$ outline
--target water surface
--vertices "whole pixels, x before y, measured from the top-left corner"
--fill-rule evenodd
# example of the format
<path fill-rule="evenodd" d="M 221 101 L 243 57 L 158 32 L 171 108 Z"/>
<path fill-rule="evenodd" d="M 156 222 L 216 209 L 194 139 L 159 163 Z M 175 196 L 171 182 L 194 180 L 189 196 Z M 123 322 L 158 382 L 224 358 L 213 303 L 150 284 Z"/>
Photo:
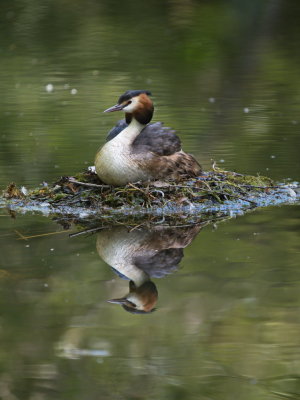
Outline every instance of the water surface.
<path fill-rule="evenodd" d="M 107 303 L 107 300 L 124 296 L 128 291 L 128 282 L 100 258 L 96 246 L 98 234 L 70 238 L 57 224 L 40 217 L 27 216 L 14 220 L 3 217 L 0 246 L 6 250 L 2 258 L 1 281 L 1 329 L 3 382 L 19 399 L 39 395 L 43 398 L 136 398 L 175 398 L 232 398 L 233 393 L 247 399 L 260 397 L 272 399 L 276 391 L 291 395 L 299 392 L 299 281 L 299 206 L 265 210 L 202 228 L 192 241 L 167 269 L 158 269 L 152 278 L 158 292 L 156 311 L 147 315 L 138 315 L 127 312 L 119 305 Z M 19 235 L 39 234 L 59 232 L 55 235 L 21 239 Z M 181 241 L 177 235 L 177 254 Z"/>

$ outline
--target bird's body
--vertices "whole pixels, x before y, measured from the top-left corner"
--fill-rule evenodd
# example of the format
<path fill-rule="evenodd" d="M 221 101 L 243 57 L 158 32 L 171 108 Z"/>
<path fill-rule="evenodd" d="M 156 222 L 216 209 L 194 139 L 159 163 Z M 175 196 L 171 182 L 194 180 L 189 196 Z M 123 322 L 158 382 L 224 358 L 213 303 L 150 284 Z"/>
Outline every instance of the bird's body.
<path fill-rule="evenodd" d="M 95 162 L 96 170 L 98 175 L 103 182 L 118 186 L 127 184 L 129 182 L 136 182 L 141 180 L 143 181 L 148 180 L 148 174 L 142 170 L 139 163 L 144 159 L 135 153 L 132 144 L 135 139 L 139 134 L 143 126 L 135 121 L 130 125 L 123 129 L 119 134 L 104 145 L 97 154 Z"/>
<path fill-rule="evenodd" d="M 153 106 L 152 102 L 148 96 L 149 92 L 143 91 L 129 91 L 120 97 L 118 104 L 105 111 L 107 112 L 124 110 L 126 114 L 126 121 L 119 122 L 109 133 L 107 143 L 100 149 L 96 155 L 95 163 L 96 171 L 100 179 L 105 183 L 117 186 L 126 184 L 130 182 L 145 181 L 161 179 L 170 179 L 177 180 L 187 177 L 197 176 L 201 171 L 201 167 L 192 155 L 184 153 L 181 149 L 180 139 L 176 135 L 172 129 L 163 127 L 162 123 L 157 123 L 149 124 L 152 118 L 153 112 Z"/>
<path fill-rule="evenodd" d="M 123 226 L 114 226 L 107 230 L 101 229 L 97 235 L 97 251 L 101 258 L 117 272 L 119 276 L 130 280 L 129 289 L 129 293 L 120 298 L 109 300 L 112 303 L 121 304 L 128 311 L 138 313 L 147 313 L 152 311 L 156 303 L 158 297 L 158 293 L 155 285 L 150 278 L 160 278 L 177 270 L 178 266 L 183 256 L 183 249 L 189 245 L 199 232 L 201 228 L 200 224 L 184 227 L 168 227 L 164 226 L 142 227 L 135 229 L 129 231 L 127 227 Z"/>

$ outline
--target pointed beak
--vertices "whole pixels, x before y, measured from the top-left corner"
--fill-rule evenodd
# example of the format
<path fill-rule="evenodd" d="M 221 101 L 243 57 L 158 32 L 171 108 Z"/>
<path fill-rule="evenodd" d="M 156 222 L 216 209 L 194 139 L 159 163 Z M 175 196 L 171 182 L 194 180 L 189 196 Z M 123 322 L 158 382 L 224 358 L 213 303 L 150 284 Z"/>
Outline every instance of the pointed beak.
<path fill-rule="evenodd" d="M 127 304 L 128 302 L 126 298 L 118 298 L 120 299 L 115 299 L 107 300 L 107 302 L 115 304 Z"/>
<path fill-rule="evenodd" d="M 109 112 L 119 111 L 123 109 L 123 105 L 119 104 L 117 104 L 105 110 L 104 113 Z"/>

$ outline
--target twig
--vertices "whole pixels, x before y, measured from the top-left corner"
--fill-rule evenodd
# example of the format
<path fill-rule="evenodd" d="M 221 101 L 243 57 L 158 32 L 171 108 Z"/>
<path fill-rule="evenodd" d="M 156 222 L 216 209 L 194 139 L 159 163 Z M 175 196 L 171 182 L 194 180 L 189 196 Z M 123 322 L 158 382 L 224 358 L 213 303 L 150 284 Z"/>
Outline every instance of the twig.
<path fill-rule="evenodd" d="M 89 187 L 102 188 L 111 188 L 111 186 L 109 185 L 101 185 L 89 183 L 77 181 L 76 179 L 72 178 L 68 178 L 69 182 L 83 186 Z"/>
<path fill-rule="evenodd" d="M 154 197 L 151 193 L 146 193 L 145 191 L 140 188 L 139 188 L 133 184 L 131 183 L 128 184 L 128 185 L 139 191 L 145 195 L 146 196 L 152 197 L 152 199 L 155 199 L 155 195 Z"/>
<path fill-rule="evenodd" d="M 251 204 L 254 206 L 257 206 L 257 203 L 256 202 L 240 196 L 238 195 L 236 195 L 228 193 L 220 192 L 211 192 L 214 193 L 218 193 L 216 194 L 226 196 L 238 199 L 249 202 Z"/>
<path fill-rule="evenodd" d="M 248 184 L 240 184 L 236 186 L 245 187 L 253 188 L 266 189 L 280 189 L 284 187 L 282 186 L 259 186 Z"/>
<path fill-rule="evenodd" d="M 211 162 L 212 160 L 212 167 L 213 171 L 216 171 L 216 164 L 217 164 L 215 160 L 212 159 Z"/>
<path fill-rule="evenodd" d="M 129 230 L 130 233 L 144 225 L 145 225 L 146 222 L 139 224 L 133 227 Z"/>
<path fill-rule="evenodd" d="M 96 231 L 108 228 L 106 227 L 98 227 L 96 228 L 87 229 L 82 231 L 81 231 L 70 234 L 69 237 L 72 238 L 83 234 L 96 232 Z"/>
<path fill-rule="evenodd" d="M 19 236 L 21 237 L 19 239 L 27 240 L 27 236 L 26 238 L 23 234 L 22 236 L 22 233 L 18 232 L 20 231 L 14 230 L 15 233 Z"/>
<path fill-rule="evenodd" d="M 15 232 L 21 237 L 17 240 L 26 240 L 34 238 L 48 236 L 58 234 L 64 233 L 69 231 L 70 230 L 65 230 L 56 232 L 52 232 L 40 234 L 35 235 L 27 236 L 22 235 L 19 231 L 15 230 Z"/>
<path fill-rule="evenodd" d="M 159 193 L 162 197 L 163 199 L 165 197 L 164 192 L 161 190 L 153 189 L 155 190 L 151 190 L 151 193 Z"/>

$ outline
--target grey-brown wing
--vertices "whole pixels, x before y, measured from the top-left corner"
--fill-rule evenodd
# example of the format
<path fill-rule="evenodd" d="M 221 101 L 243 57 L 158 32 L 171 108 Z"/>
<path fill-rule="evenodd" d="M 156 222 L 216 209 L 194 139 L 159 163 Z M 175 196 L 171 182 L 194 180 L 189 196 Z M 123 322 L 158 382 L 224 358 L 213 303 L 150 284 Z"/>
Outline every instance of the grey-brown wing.
<path fill-rule="evenodd" d="M 138 136 L 133 143 L 133 150 L 137 153 L 145 152 L 143 153 L 151 152 L 161 156 L 166 155 L 171 155 L 181 150 L 181 142 L 179 138 L 175 133 L 175 131 L 168 127 L 164 127 L 161 122 L 155 122 L 157 123 L 148 124 L 142 131 Z M 120 120 L 109 132 L 106 139 L 107 142 L 111 140 L 115 137 L 124 129 L 128 126 L 125 120 Z"/>
<path fill-rule="evenodd" d="M 106 141 L 107 142 L 111 140 L 115 137 L 124 129 L 128 126 L 128 125 L 125 120 L 119 120 L 116 125 L 110 130 L 107 136 Z"/>
<path fill-rule="evenodd" d="M 168 249 L 164 249 L 157 252 L 151 251 L 146 252 L 143 254 L 139 254 L 134 257 L 134 264 L 140 269 L 147 273 L 150 277 L 154 277 L 159 278 L 171 273 L 178 269 L 178 265 L 183 257 L 183 248 L 170 248 Z"/>
<path fill-rule="evenodd" d="M 151 152 L 161 156 L 171 155 L 181 150 L 181 142 L 179 138 L 175 133 L 175 131 L 168 127 L 164 127 L 161 122 L 155 122 L 157 123 L 148 124 L 142 131 L 133 143 L 133 148 L 136 153 L 145 152 Z"/>

